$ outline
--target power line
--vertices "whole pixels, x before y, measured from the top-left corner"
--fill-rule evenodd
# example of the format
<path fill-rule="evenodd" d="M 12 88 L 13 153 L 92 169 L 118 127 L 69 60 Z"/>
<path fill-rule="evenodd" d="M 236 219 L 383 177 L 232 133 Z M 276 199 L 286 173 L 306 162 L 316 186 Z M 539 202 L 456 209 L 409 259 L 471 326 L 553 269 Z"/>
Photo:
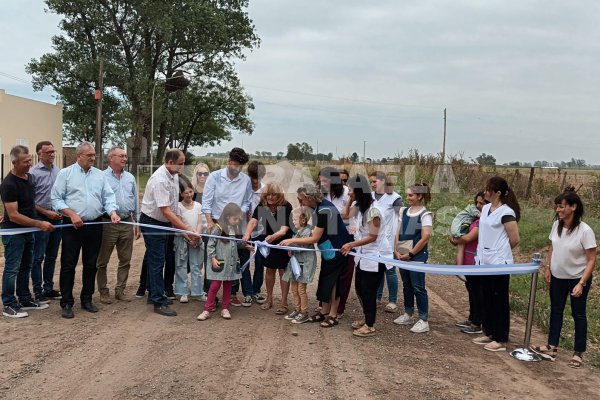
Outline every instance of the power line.
<path fill-rule="evenodd" d="M 3 72 L 0 71 L 0 76 L 3 76 L 10 79 L 23 83 L 27 84 L 31 84 L 31 82 L 23 78 L 21 78 L 11 75 L 7 73 Z"/>

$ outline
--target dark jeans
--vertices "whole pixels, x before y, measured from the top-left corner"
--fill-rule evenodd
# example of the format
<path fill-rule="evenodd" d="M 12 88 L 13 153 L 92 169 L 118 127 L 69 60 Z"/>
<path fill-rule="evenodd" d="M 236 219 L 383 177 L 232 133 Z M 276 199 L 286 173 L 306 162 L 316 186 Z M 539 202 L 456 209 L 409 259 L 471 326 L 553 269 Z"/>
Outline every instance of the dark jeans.
<path fill-rule="evenodd" d="M 251 277 L 250 268 L 248 267 L 243 271 L 241 280 L 242 284 L 242 292 L 244 296 L 253 296 L 253 285 Z M 243 266 L 247 262 L 250 257 L 250 250 L 243 248 L 238 248 L 238 256 L 240 261 L 240 265 Z M 233 284 L 231 292 L 232 295 L 235 296 L 239 290 L 239 280 L 236 280 Z M 256 257 L 255 259 L 260 258 Z"/>
<path fill-rule="evenodd" d="M 80 296 L 81 303 L 91 302 L 95 287 L 95 280 L 97 268 L 96 265 L 102 239 L 102 225 L 86 225 L 81 228 L 66 227 L 61 229 L 62 244 L 61 259 L 61 265 L 59 277 L 59 285 L 62 297 L 60 301 L 61 307 L 74 304 L 73 290 L 76 272 L 76 267 L 79 260 L 80 252 L 82 255 L 82 290 Z M 72 222 L 67 218 L 65 218 L 64 224 L 69 224 Z"/>
<path fill-rule="evenodd" d="M 5 260 L 2 278 L 2 300 L 4 307 L 16 307 L 19 303 L 15 295 L 15 287 L 16 289 L 16 294 L 21 302 L 24 302 L 32 300 L 31 294 L 28 287 L 31 265 L 33 257 L 34 239 L 33 233 L 27 233 L 23 234 L 2 236 L 2 240 L 4 247 L 4 254 Z"/>
<path fill-rule="evenodd" d="M 378 264 L 378 271 L 374 272 L 364 271 L 360 269 L 360 261 L 358 267 L 356 268 L 355 283 L 355 289 L 362 306 L 366 325 L 372 328 L 376 320 L 377 300 L 377 292 L 379 284 L 383 277 L 386 269 L 385 265 L 381 263 Z"/>
<path fill-rule="evenodd" d="M 354 273 L 355 267 L 355 262 L 353 256 L 347 256 L 347 265 L 344 271 L 343 269 L 340 276 L 340 299 L 337 311 L 337 314 L 340 315 L 344 313 L 346 304 L 352 285 L 352 281 Z"/>
<path fill-rule="evenodd" d="M 469 313 L 468 320 L 472 322 L 475 326 L 481 326 L 482 322 L 483 294 L 482 277 L 474 275 L 467 275 L 465 285 L 468 292 L 469 304 Z"/>
<path fill-rule="evenodd" d="M 419 313 L 419 319 L 426 321 L 428 320 L 428 297 L 425 285 L 425 273 L 400 269 L 400 274 L 403 284 L 403 288 L 404 308 L 406 313 L 413 316 L 414 310 L 415 297 Z"/>
<path fill-rule="evenodd" d="M 494 341 L 503 343 L 508 341 L 509 337 L 510 323 L 509 289 L 510 281 L 510 275 L 493 275 L 489 276 L 482 276 L 483 296 L 484 296 L 483 321 L 482 327 L 486 335 L 490 336 Z"/>
<path fill-rule="evenodd" d="M 252 282 L 252 287 L 253 295 L 260 295 L 264 279 L 264 272 L 263 259 L 260 257 L 255 257 L 255 261 L 254 272 Z"/>
<path fill-rule="evenodd" d="M 586 310 L 587 298 L 592 281 L 591 278 L 586 284 L 580 297 L 574 297 L 569 295 L 580 280 L 581 279 L 561 279 L 551 276 L 550 289 L 550 296 L 551 308 L 549 329 L 548 344 L 552 346 L 558 346 L 563 323 L 563 315 L 567 299 L 570 296 L 571 312 L 574 321 L 575 335 L 574 352 L 585 352 L 587 340 L 587 321 Z"/>
<path fill-rule="evenodd" d="M 166 246 L 168 241 L 167 238 L 168 235 L 162 230 L 141 226 L 140 229 L 143 235 L 146 251 L 144 258 L 144 262 L 147 267 L 147 287 L 149 291 L 149 296 L 155 307 L 167 304 L 167 299 L 164 294 L 165 292 L 165 282 L 163 276 L 163 268 L 165 264 Z M 140 223 L 145 224 L 161 226 L 170 226 L 170 224 L 156 220 L 142 213 L 140 217 Z M 141 275 L 145 275 L 142 271 Z"/>
<path fill-rule="evenodd" d="M 36 231 L 34 233 L 35 245 L 34 243 L 33 261 L 31 269 L 31 277 L 34 295 L 38 296 L 48 293 L 54 289 L 54 283 L 53 279 L 56 261 L 61 240 L 61 231 L 58 229 L 52 232 Z M 47 221 L 55 225 L 62 223 L 62 220 L 51 220 L 43 216 L 38 214 L 38 220 Z"/>
<path fill-rule="evenodd" d="M 175 259 L 174 242 L 175 234 L 170 232 L 167 236 L 167 239 L 165 251 L 165 258 L 164 273 L 163 275 L 164 279 L 164 283 L 165 293 L 169 294 L 173 294 L 174 288 L 173 286 L 175 277 Z"/>

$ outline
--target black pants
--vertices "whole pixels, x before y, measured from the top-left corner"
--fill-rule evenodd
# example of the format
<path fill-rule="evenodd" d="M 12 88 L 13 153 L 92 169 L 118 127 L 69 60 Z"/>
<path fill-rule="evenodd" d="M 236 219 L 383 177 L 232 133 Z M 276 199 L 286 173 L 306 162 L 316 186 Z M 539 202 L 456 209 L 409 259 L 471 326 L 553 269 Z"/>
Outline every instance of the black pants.
<path fill-rule="evenodd" d="M 376 320 L 377 300 L 377 291 L 380 283 L 386 269 L 385 264 L 379 263 L 377 272 L 368 272 L 360 269 L 360 261 L 356 268 L 355 281 L 355 289 L 360 301 L 362 305 L 366 325 L 372 328 Z"/>
<path fill-rule="evenodd" d="M 483 290 L 484 298 L 483 321 L 483 329 L 486 335 L 490 336 L 495 342 L 507 342 L 509 337 L 510 321 L 509 291 L 510 275 L 493 275 L 483 277 Z"/>
<path fill-rule="evenodd" d="M 475 326 L 481 326 L 482 322 L 483 306 L 483 293 L 482 276 L 470 275 L 472 276 L 467 275 L 465 285 L 467 289 L 468 293 L 469 303 L 469 315 L 468 320 L 472 322 Z"/>
<path fill-rule="evenodd" d="M 175 260 L 174 241 L 175 235 L 170 232 L 167 236 L 167 240 L 165 252 L 164 282 L 165 290 L 166 295 L 173 295 L 174 289 L 173 287 L 175 274 Z"/>
<path fill-rule="evenodd" d="M 95 281 L 97 269 L 96 264 L 102 240 L 102 225 L 87 225 L 78 229 L 70 227 L 62 228 L 61 235 L 62 240 L 61 257 L 61 265 L 59 277 L 59 285 L 62 298 L 60 302 L 61 307 L 74 304 L 73 289 L 74 285 L 76 268 L 81 251 L 83 268 L 82 271 L 82 290 L 80 296 L 81 303 L 91 302 L 95 287 Z M 72 222 L 66 217 L 63 223 L 68 224 Z"/>

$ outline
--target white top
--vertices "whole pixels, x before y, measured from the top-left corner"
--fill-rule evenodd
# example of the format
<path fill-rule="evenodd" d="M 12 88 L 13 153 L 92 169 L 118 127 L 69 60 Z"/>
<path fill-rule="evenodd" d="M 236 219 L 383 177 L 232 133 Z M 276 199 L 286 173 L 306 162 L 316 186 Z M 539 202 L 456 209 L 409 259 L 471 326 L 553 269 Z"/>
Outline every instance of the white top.
<path fill-rule="evenodd" d="M 260 202 L 260 198 L 263 190 L 265 186 L 262 182 L 260 182 L 260 186 L 257 190 L 252 192 L 252 198 L 250 214 L 253 214 L 254 211 L 259 204 Z"/>
<path fill-rule="evenodd" d="M 366 213 L 367 218 L 363 226 L 363 214 L 359 211 L 354 218 L 356 219 L 355 223 L 358 228 L 355 237 L 356 240 L 360 240 L 369 236 L 369 228 L 374 218 L 378 217 L 382 223 L 384 213 L 380 206 L 373 203 Z M 384 225 L 380 225 L 380 229 L 376 241 L 359 247 L 356 250 L 357 253 L 364 254 L 368 254 L 374 256 L 384 256 L 382 252 L 392 247 L 388 244 L 388 239 L 382 230 Z M 379 267 L 377 261 L 356 257 L 355 263 L 360 263 L 359 267 L 361 270 L 369 272 L 377 272 Z"/>
<path fill-rule="evenodd" d="M 582 277 L 587 263 L 586 250 L 598 247 L 593 230 L 584 222 L 580 222 L 579 226 L 569 233 L 567 229 L 563 227 L 560 238 L 558 235 L 558 221 L 554 221 L 549 238 L 552 243 L 551 272 L 554 277 L 561 279 L 578 279 Z"/>
<path fill-rule="evenodd" d="M 192 202 L 193 208 L 191 209 L 186 208 L 182 202 L 179 202 L 179 206 L 178 204 L 180 214 L 183 221 L 188 227 L 191 231 L 196 231 L 198 226 L 199 216 L 202 215 L 201 210 L 201 204 L 194 201 Z"/>
<path fill-rule="evenodd" d="M 421 217 L 421 228 L 426 226 L 433 227 L 433 214 L 424 207 L 415 212 L 411 212 L 411 206 L 407 212 L 407 217 L 416 217 L 423 213 Z M 400 211 L 398 220 L 400 225 L 402 221 L 402 216 L 404 208 L 403 207 Z"/>
<path fill-rule="evenodd" d="M 344 186 L 344 190 L 342 195 L 343 196 L 332 199 L 330 194 L 328 193 L 324 196 L 328 201 L 332 202 L 340 213 L 341 213 L 349 200 L 349 190 L 347 186 Z M 348 230 L 349 224 L 349 220 L 347 219 L 343 219 L 344 224 Z"/>
<path fill-rule="evenodd" d="M 515 213 L 508 205 L 504 204 L 497 208 L 490 215 L 491 204 L 487 204 L 482 208 L 479 224 L 479 232 L 477 252 L 475 259 L 476 265 L 491 265 L 508 264 L 513 263 L 513 257 L 508 235 L 502 222 L 502 217 L 508 215 L 516 217 Z"/>
<path fill-rule="evenodd" d="M 179 179 L 177 174 L 173 175 L 168 171 L 165 165 L 161 165 L 151 176 L 146 185 L 141 207 L 141 212 L 152 218 L 162 222 L 168 222 L 168 220 L 159 208 L 163 207 L 169 207 L 177 215 L 179 215 L 178 205 L 179 193 Z"/>
<path fill-rule="evenodd" d="M 385 193 L 377 200 L 374 191 L 373 194 L 374 204 L 382 210 L 382 218 L 380 231 L 386 236 L 389 247 L 382 249 L 381 255 L 384 257 L 393 257 L 393 251 L 394 235 L 398 227 L 398 219 L 393 204 L 401 196 L 395 192 L 391 194 Z"/>

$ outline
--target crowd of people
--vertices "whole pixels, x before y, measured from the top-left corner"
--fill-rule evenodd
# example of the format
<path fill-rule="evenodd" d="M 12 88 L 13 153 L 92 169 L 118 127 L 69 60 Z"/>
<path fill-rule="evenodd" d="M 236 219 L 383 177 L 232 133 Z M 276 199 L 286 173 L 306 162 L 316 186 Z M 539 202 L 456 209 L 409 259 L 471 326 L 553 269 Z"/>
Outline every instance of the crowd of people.
<path fill-rule="evenodd" d="M 393 323 L 411 326 L 410 331 L 417 334 L 429 332 L 429 305 L 425 274 L 385 263 L 390 259 L 427 264 L 434 217 L 426 207 L 431 200 L 431 190 L 425 182 L 407 186 L 404 193 L 407 204 L 383 171 L 351 176 L 347 171 L 329 167 L 320 169 L 317 184 L 302 184 L 296 191 L 299 207 L 294 208 L 277 182 L 263 183 L 266 167 L 258 161 L 251 161 L 243 148 L 232 148 L 226 166 L 212 173 L 205 163 L 196 164 L 190 180 L 183 173 L 186 157 L 178 148 L 166 151 L 163 164 L 149 178 L 140 203 L 135 177 L 125 170 L 128 154 L 117 145 L 108 151 L 108 167 L 103 171 L 94 167 L 96 153 L 92 144 L 83 141 L 76 149 L 77 163 L 60 170 L 54 164 L 55 151 L 52 143 L 44 141 L 35 146 L 40 162 L 32 167 L 32 158 L 26 146 L 15 146 L 10 154 L 13 167 L 0 186 L 0 193 L 4 207 L 2 229 L 33 227 L 39 230 L 2 235 L 5 257 L 2 285 L 3 316 L 17 318 L 28 317 L 28 311 L 46 309 L 50 300 L 60 300 L 62 318 L 73 318 L 75 271 L 81 254 L 82 264 L 81 310 L 94 313 L 99 311 L 92 298 L 97 284 L 100 303 L 131 300 L 126 291 L 134 240 L 142 235 L 146 249 L 136 297 L 146 299 L 158 315 L 176 316 L 172 301 L 187 303 L 195 299 L 205 303 L 197 319 L 205 322 L 220 308 L 222 318 L 231 319 L 230 307 L 259 304 L 262 310 L 271 310 L 295 324 L 314 322 L 325 328 L 335 327 L 343 316 L 353 280 L 364 317 L 351 323 L 355 337 L 375 336 L 376 312 L 387 282 L 388 301 L 383 310 L 397 313 L 398 274 L 402 280 L 403 312 Z M 548 344 L 532 346 L 532 350 L 551 361 L 556 358 L 566 301 L 569 296 L 575 325 L 575 353 L 569 365 L 580 368 L 587 335 L 586 306 L 596 255 L 596 241 L 593 230 L 581 220 L 585 207 L 572 187 L 556 198 L 556 218 L 549 237 L 552 244 L 544 275 L 550 287 L 551 313 Z M 456 216 L 449 240 L 457 247 L 457 264 L 472 265 L 513 264 L 513 248 L 519 244 L 520 207 L 514 192 L 502 177 L 492 177 L 470 206 Z M 470 313 L 467 319 L 456 324 L 465 333 L 482 335 L 472 340 L 490 351 L 505 351 L 510 329 L 509 275 L 466 276 Z M 116 283 L 111 296 L 106 269 L 116 246 L 118 261 Z M 318 307 L 311 314 L 307 288 L 316 275 Z M 53 282 L 56 259 L 62 241 L 58 291 Z M 273 288 L 278 280 L 281 296 L 276 304 Z M 69 225 L 56 230 L 57 223 Z M 290 291 L 294 307 L 289 306 Z"/>

